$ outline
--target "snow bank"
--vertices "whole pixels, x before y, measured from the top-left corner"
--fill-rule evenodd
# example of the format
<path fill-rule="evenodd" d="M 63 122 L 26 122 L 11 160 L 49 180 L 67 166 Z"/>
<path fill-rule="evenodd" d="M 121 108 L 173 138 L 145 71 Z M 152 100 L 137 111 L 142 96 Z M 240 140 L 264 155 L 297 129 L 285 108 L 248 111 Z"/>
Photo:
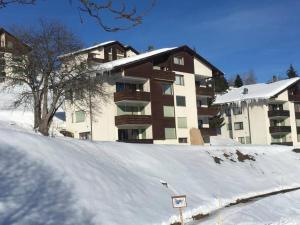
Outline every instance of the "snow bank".
<path fill-rule="evenodd" d="M 224 204 L 234 201 L 239 198 L 288 187 L 300 186 L 300 179 L 299 174 L 300 168 L 299 159 L 300 155 L 291 151 L 290 147 L 272 146 L 225 146 L 213 146 L 209 147 L 147 145 L 101 142 L 94 143 L 66 138 L 48 138 L 37 135 L 11 129 L 7 124 L 0 125 L 0 224 L 20 224 L 24 225 L 35 224 L 100 224 L 117 225 L 121 224 L 138 225 L 168 224 L 175 221 L 178 213 L 171 205 L 171 189 L 178 193 L 187 195 L 188 207 L 183 215 L 188 218 L 195 214 L 208 212 L 218 208 L 218 198 Z M 254 157 L 255 161 L 238 157 L 237 150 L 242 154 Z M 170 191 L 161 184 L 161 180 L 167 181 Z"/>
<path fill-rule="evenodd" d="M 215 224 L 218 219 L 222 221 L 222 225 L 237 225 L 235 224 L 244 225 L 296 225 L 300 224 L 300 205 L 299 201 L 300 197 L 300 191 L 296 191 L 290 193 L 282 194 L 270 197 L 253 202 L 248 203 L 243 205 L 235 206 L 231 208 L 227 208 L 219 213 L 204 221 L 200 222 L 193 222 L 187 224 L 189 225 L 210 225 Z"/>

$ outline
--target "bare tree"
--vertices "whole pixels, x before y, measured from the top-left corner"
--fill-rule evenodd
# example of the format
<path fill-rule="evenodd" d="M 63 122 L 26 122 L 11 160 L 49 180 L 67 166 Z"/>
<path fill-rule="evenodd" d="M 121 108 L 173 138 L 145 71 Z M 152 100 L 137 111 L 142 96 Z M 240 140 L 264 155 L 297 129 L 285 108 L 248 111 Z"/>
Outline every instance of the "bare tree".
<path fill-rule="evenodd" d="M 250 70 L 250 71 L 244 74 L 243 77 L 243 81 L 244 85 L 256 84 L 257 82 L 257 80 L 255 74 L 253 70 Z"/>
<path fill-rule="evenodd" d="M 78 10 L 80 14 L 80 19 L 82 23 L 83 21 L 82 14 L 85 14 L 94 19 L 105 31 L 112 32 L 129 29 L 133 27 L 137 26 L 141 24 L 144 16 L 155 6 L 157 0 L 149 0 L 149 6 L 143 9 L 138 10 L 136 4 L 127 2 L 123 0 L 67 0 L 70 4 L 70 5 Z M 34 5 L 41 0 L 0 0 L 0 9 L 8 6 L 13 4 L 30 5 L 28 4 Z M 114 25 L 110 22 L 104 22 L 110 19 L 119 24 Z M 55 3 L 59 7 L 60 3 Z"/>
<path fill-rule="evenodd" d="M 15 28 L 14 32 L 19 39 L 31 47 L 31 51 L 25 55 L 22 51 L 18 54 L 15 53 L 10 60 L 6 59 L 8 67 L 11 69 L 7 76 L 6 88 L 12 88 L 19 87 L 20 93 L 15 102 L 15 106 L 23 104 L 29 105 L 33 107 L 34 115 L 34 127 L 44 135 L 48 135 L 50 126 L 55 114 L 64 101 L 66 96 L 70 93 L 80 90 L 81 94 L 76 97 L 80 101 L 82 106 L 93 96 L 98 95 L 105 97 L 105 92 L 103 88 L 103 81 L 99 78 L 95 80 L 95 76 L 91 77 L 93 71 L 89 69 L 88 61 L 77 57 L 75 61 L 67 58 L 62 59 L 59 56 L 63 54 L 77 50 L 82 47 L 81 41 L 70 31 L 59 22 L 50 22 L 40 21 L 39 27 L 33 28 Z"/>

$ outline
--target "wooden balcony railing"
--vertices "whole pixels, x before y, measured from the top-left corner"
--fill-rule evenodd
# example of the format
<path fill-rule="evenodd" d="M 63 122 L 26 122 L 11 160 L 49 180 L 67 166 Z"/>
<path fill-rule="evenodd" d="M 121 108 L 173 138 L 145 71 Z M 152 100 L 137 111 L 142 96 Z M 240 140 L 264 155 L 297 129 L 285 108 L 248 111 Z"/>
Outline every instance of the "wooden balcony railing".
<path fill-rule="evenodd" d="M 175 81 L 175 73 L 170 71 L 158 70 L 153 69 L 152 73 L 152 77 L 155 79 L 161 80 L 172 81 L 172 82 Z"/>
<path fill-rule="evenodd" d="M 270 125 L 269 130 L 271 134 L 280 133 L 290 133 L 291 131 L 291 126 L 271 126 Z"/>
<path fill-rule="evenodd" d="M 272 142 L 271 145 L 280 145 L 293 146 L 293 142 Z"/>
<path fill-rule="evenodd" d="M 198 115 L 204 116 L 208 116 L 211 117 L 216 116 L 219 111 L 219 109 L 217 107 L 213 106 L 209 107 L 198 107 L 197 109 Z"/>
<path fill-rule="evenodd" d="M 287 110 L 271 110 L 269 111 L 268 112 L 268 116 L 269 118 L 276 117 L 288 117 L 290 116 L 290 112 Z"/>
<path fill-rule="evenodd" d="M 116 102 L 129 100 L 127 101 L 142 101 L 146 102 L 150 101 L 150 94 L 149 92 L 131 91 L 121 91 L 123 92 L 118 92 L 114 93 L 114 101 Z"/>
<path fill-rule="evenodd" d="M 212 97 L 214 96 L 214 91 L 212 87 L 204 87 L 196 86 L 196 95 L 198 95 Z"/>
<path fill-rule="evenodd" d="M 288 99 L 289 97 L 289 101 L 298 102 L 300 102 L 300 94 L 289 94 Z"/>
<path fill-rule="evenodd" d="M 201 135 L 204 136 L 217 136 L 218 133 L 216 128 L 200 128 Z"/>
<path fill-rule="evenodd" d="M 149 115 L 121 115 L 119 116 L 115 116 L 115 124 L 116 126 L 125 125 L 148 125 L 152 124 L 152 117 Z"/>

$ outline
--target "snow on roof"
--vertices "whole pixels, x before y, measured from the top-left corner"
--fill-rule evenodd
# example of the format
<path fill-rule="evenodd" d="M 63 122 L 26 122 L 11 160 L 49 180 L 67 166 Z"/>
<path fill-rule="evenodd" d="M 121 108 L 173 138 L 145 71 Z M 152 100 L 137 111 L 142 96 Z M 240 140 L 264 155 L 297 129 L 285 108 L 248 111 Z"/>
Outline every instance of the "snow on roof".
<path fill-rule="evenodd" d="M 171 48 L 165 48 L 159 49 L 133 56 L 116 60 L 98 65 L 97 66 L 97 70 L 104 71 L 108 71 L 113 69 L 116 67 L 120 66 L 134 62 L 150 57 L 155 55 L 173 50 L 175 47 Z"/>
<path fill-rule="evenodd" d="M 239 88 L 236 88 L 231 90 L 227 93 L 222 95 L 217 96 L 216 100 L 214 104 L 238 103 L 239 103 L 243 101 L 252 101 L 265 100 L 270 98 L 274 96 L 288 87 L 299 80 L 300 78 L 296 77 L 297 78 L 293 78 L 279 81 L 272 83 L 267 84 L 263 83 L 250 85 L 246 85 Z M 247 93 L 243 92 L 246 90 Z"/>
<path fill-rule="evenodd" d="M 101 43 L 91 46 L 87 48 L 81 49 L 80 50 L 65 54 L 60 56 L 61 58 L 64 57 L 70 56 L 72 55 L 86 51 L 92 50 L 92 49 L 104 46 L 108 44 L 116 42 L 115 40 L 111 40 L 113 41 L 109 41 Z"/>

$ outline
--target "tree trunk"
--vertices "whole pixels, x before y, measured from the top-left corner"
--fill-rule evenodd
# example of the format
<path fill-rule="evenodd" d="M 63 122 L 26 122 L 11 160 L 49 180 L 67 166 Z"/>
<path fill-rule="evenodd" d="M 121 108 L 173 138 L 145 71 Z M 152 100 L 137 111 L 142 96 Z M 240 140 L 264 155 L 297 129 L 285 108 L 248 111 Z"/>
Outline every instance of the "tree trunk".
<path fill-rule="evenodd" d="M 41 134 L 45 136 L 49 136 L 49 122 L 47 118 L 42 119 L 44 118 L 42 118 L 39 125 L 38 130 Z"/>
<path fill-rule="evenodd" d="M 34 105 L 34 129 L 37 129 L 39 126 L 41 118 L 41 108 L 40 101 L 38 97 L 39 94 L 37 93 L 38 94 L 34 94 L 34 103 L 33 101 Z"/>

